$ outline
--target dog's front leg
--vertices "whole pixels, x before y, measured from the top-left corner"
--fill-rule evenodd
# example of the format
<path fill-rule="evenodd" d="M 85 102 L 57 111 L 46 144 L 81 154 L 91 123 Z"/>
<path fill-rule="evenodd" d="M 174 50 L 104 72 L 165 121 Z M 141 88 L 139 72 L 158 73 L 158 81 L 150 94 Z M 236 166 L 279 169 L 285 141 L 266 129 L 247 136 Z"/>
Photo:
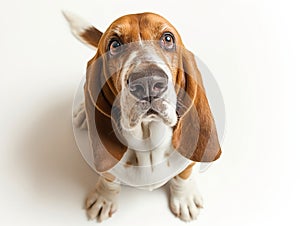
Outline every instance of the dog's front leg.
<path fill-rule="evenodd" d="M 91 191 L 86 200 L 86 204 L 87 214 L 89 219 L 97 219 L 97 221 L 101 222 L 107 219 L 112 216 L 113 213 L 116 212 L 118 205 L 118 196 L 120 192 L 121 187 L 120 184 L 113 182 L 113 180 L 105 178 L 100 176 L 98 181 L 94 190 Z"/>
<path fill-rule="evenodd" d="M 196 183 L 191 174 L 192 172 L 192 168 L 195 163 L 192 163 L 181 173 L 175 177 L 170 181 L 170 207 L 173 213 L 183 221 L 188 221 L 195 220 L 199 214 L 200 210 L 202 207 L 202 198 L 197 187 Z"/>

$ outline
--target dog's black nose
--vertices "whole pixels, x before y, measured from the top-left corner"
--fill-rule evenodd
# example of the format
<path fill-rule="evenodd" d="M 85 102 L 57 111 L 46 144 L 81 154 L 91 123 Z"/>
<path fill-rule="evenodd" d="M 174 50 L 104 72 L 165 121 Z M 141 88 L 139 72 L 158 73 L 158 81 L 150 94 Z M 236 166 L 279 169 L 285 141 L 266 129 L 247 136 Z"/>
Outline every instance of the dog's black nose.
<path fill-rule="evenodd" d="M 150 101 L 155 98 L 162 96 L 163 94 L 167 89 L 168 84 L 168 80 L 166 75 L 164 72 L 154 73 L 150 73 L 146 74 L 146 76 L 142 73 L 138 72 L 140 73 L 134 73 L 129 76 L 128 83 L 129 89 L 131 94 L 140 100 L 145 100 Z"/>

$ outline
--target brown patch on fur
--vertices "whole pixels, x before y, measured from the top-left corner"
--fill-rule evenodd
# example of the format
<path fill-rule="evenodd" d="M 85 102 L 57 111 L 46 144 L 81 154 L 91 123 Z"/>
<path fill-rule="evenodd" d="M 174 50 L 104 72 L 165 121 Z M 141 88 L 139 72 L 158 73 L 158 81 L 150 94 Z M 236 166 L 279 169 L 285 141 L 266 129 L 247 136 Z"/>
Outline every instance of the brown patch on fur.
<path fill-rule="evenodd" d="M 165 157 L 169 157 L 170 155 L 169 151 L 168 153 L 167 151 L 164 155 Z"/>
<path fill-rule="evenodd" d="M 101 32 L 97 29 L 95 27 L 91 27 L 89 28 L 79 35 L 87 42 L 87 43 L 97 48 L 98 46 L 98 44 L 102 35 L 102 32 Z"/>
<path fill-rule="evenodd" d="M 103 76 L 102 64 L 103 60 L 96 55 L 93 59 L 89 61 L 87 70 L 86 83 L 84 88 L 85 90 L 85 102 L 89 132 L 90 140 L 93 151 L 94 159 L 94 163 L 97 171 L 102 172 L 108 171 L 111 168 L 118 163 L 127 149 L 127 147 L 119 141 L 112 127 L 112 123 L 116 123 L 111 116 L 111 110 L 112 102 L 116 98 L 110 88 L 109 90 L 106 80 L 103 81 Z M 104 82 L 104 87 L 101 91 L 100 89 Z"/>
<path fill-rule="evenodd" d="M 139 14 L 132 14 L 123 16 L 114 21 L 109 27 L 106 32 L 103 33 L 103 38 L 101 38 L 99 45 L 99 51 L 101 55 L 107 51 L 107 46 L 109 41 L 112 36 L 116 37 L 116 31 L 121 34 L 119 37 L 123 44 L 129 44 L 127 43 L 137 42 L 141 39 L 146 41 L 149 40 L 160 40 L 161 36 L 166 30 L 173 33 L 178 45 L 182 45 L 181 37 L 175 28 L 166 19 L 159 15 L 152 13 L 143 13 Z M 165 30 L 161 29 L 165 27 Z"/>
<path fill-rule="evenodd" d="M 118 19 L 110 25 L 106 32 L 102 33 L 93 27 L 85 31 L 81 36 L 90 44 L 98 48 L 97 52 L 93 58 L 88 62 L 87 74 L 85 88 L 85 99 L 89 132 L 96 168 L 100 172 L 104 172 L 110 169 L 119 162 L 122 157 L 127 150 L 126 143 L 121 143 L 117 137 L 112 127 L 112 122 L 118 129 L 118 119 L 111 115 L 113 104 L 122 89 L 121 84 L 120 71 L 116 71 L 111 77 L 109 73 L 110 68 L 121 69 L 128 56 L 128 52 L 117 58 L 109 58 L 106 54 L 109 43 L 112 37 L 120 39 L 123 44 L 127 44 L 133 42 L 152 40 L 159 40 L 165 31 L 172 32 L 175 38 L 176 46 L 184 47 L 180 35 L 172 25 L 165 19 L 157 14 L 149 13 L 144 13 L 140 14 L 133 14 L 124 16 Z M 184 72 L 177 69 L 171 69 L 173 74 L 173 79 L 190 97 L 193 103 L 188 103 L 187 106 L 194 105 L 201 123 L 191 112 L 189 108 L 178 107 L 177 111 L 180 113 L 180 118 L 173 131 L 172 143 L 175 149 L 186 157 L 194 161 L 201 161 L 208 162 L 213 161 L 220 156 L 221 151 L 216 134 L 216 130 L 202 83 L 201 77 L 192 54 L 187 51 L 178 58 L 177 52 L 171 53 L 164 52 L 162 56 L 164 60 L 168 57 L 172 60 L 180 61 L 184 68 Z M 180 99 L 180 93 L 178 93 L 178 98 L 182 103 L 186 102 L 186 98 Z M 192 146 L 194 140 L 198 140 L 196 147 Z M 118 37 L 116 33 L 116 28 L 121 35 Z M 196 131 L 200 126 L 200 134 Z M 103 87 L 101 91 L 99 87 Z"/>
<path fill-rule="evenodd" d="M 189 178 L 192 172 L 192 168 L 195 164 L 195 162 L 192 163 L 183 171 L 179 174 L 178 175 L 181 179 L 185 179 Z"/>
<path fill-rule="evenodd" d="M 172 143 L 174 148 L 187 158 L 197 162 L 211 162 L 219 158 L 221 154 L 221 150 L 218 139 L 215 124 L 205 92 L 202 81 L 202 77 L 198 68 L 193 54 L 187 50 L 183 50 L 182 55 L 182 62 L 184 71 L 180 70 L 178 74 L 178 79 L 177 81 L 182 90 L 178 94 L 178 101 L 181 105 L 177 105 L 177 111 L 179 115 L 179 120 L 173 131 Z"/>
<path fill-rule="evenodd" d="M 106 180 L 110 182 L 112 182 L 117 178 L 115 176 L 110 173 L 106 172 L 105 172 L 100 175 Z"/>
<path fill-rule="evenodd" d="M 134 164 L 132 162 L 128 161 L 124 164 L 125 169 L 126 168 L 128 168 L 132 166 Z"/>

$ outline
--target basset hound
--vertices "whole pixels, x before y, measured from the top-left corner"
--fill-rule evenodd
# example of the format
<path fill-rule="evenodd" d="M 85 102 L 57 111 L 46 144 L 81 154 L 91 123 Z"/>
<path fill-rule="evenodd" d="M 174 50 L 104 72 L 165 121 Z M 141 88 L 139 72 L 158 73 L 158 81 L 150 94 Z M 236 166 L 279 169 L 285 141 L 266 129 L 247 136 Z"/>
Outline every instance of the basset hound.
<path fill-rule="evenodd" d="M 178 31 L 165 18 L 153 13 L 146 13 L 126 15 L 121 17 L 112 23 L 104 33 L 100 31 L 79 17 L 69 12 L 63 12 L 70 25 L 72 33 L 81 41 L 97 50 L 94 56 L 88 63 L 84 91 L 84 101 L 76 111 L 74 117 L 74 123 L 77 127 L 86 128 L 93 160 L 91 165 L 100 176 L 95 188 L 88 196 L 86 202 L 87 215 L 91 219 L 96 219 L 100 222 L 109 218 L 117 210 L 118 196 L 121 188 L 120 184 L 125 184 L 140 188 L 155 189 L 170 181 L 170 207 L 172 212 L 182 220 L 187 221 L 196 219 L 202 206 L 202 199 L 192 175 L 192 169 L 196 162 L 208 163 L 214 161 L 220 157 L 221 151 L 215 124 L 206 95 L 201 76 L 193 54 L 185 49 Z"/>

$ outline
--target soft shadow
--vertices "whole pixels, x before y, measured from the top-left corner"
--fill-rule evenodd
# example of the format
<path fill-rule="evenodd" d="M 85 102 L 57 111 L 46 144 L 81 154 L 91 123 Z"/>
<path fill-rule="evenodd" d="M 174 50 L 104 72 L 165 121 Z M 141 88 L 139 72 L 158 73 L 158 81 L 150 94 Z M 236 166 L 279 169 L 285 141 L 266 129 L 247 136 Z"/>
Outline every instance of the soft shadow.
<path fill-rule="evenodd" d="M 26 178 L 30 179 L 36 195 L 40 198 L 57 199 L 66 196 L 64 200 L 68 201 L 68 196 L 74 196 L 78 194 L 83 196 L 95 185 L 97 178 L 96 174 L 86 163 L 82 157 L 76 145 L 72 129 L 72 117 L 71 119 L 73 93 L 62 93 L 61 96 L 51 103 L 43 103 L 44 109 L 37 112 L 43 112 L 32 116 L 36 118 L 34 118 L 24 137 L 24 142 L 20 148 L 22 152 L 17 161 L 22 163 L 26 174 Z"/>
<path fill-rule="evenodd" d="M 41 200 L 52 203 L 63 205 L 68 205 L 72 203 L 82 205 L 88 192 L 94 187 L 98 177 L 96 173 L 90 168 L 81 155 L 76 144 L 72 128 L 72 105 L 73 93 L 62 93 L 60 96 L 65 98 L 58 98 L 50 103 L 42 104 L 43 109 L 32 115 L 33 119 L 28 119 L 30 122 L 21 145 L 17 144 L 20 151 L 14 160 L 19 166 L 28 184 L 28 179 L 32 190 L 27 194 L 34 197 L 34 200 L 39 202 Z M 127 203 L 131 200 L 137 200 L 142 199 L 142 196 L 154 196 L 160 194 L 160 197 L 165 199 L 165 203 L 168 203 L 169 190 L 167 184 L 151 194 L 150 192 L 136 189 L 130 187 L 124 186 L 121 197 L 121 202 Z"/>

